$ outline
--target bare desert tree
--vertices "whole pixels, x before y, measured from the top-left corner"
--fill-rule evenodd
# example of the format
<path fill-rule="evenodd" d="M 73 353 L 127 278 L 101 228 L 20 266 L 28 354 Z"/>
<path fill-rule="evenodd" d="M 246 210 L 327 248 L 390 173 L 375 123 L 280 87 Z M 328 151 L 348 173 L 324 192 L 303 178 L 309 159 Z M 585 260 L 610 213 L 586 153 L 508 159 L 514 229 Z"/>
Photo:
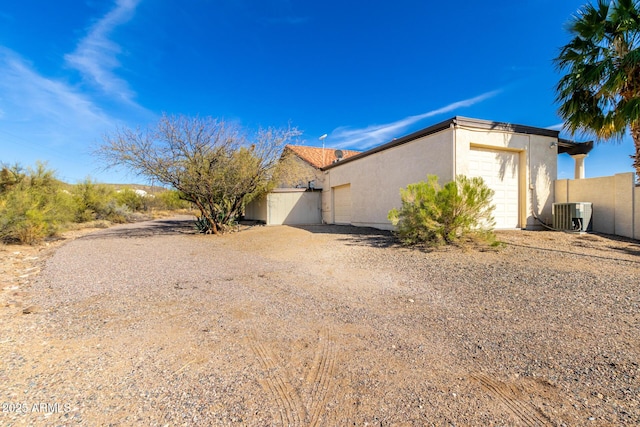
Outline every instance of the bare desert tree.
<path fill-rule="evenodd" d="M 155 126 L 145 130 L 125 128 L 119 128 L 105 136 L 103 144 L 95 151 L 108 167 L 123 166 L 141 176 L 156 180 L 179 191 L 184 199 L 195 204 L 200 211 L 199 223 L 202 227 L 202 231 L 215 234 L 221 233 L 241 215 L 244 204 L 274 187 L 278 177 L 287 166 L 287 159 L 281 157 L 285 144 L 300 133 L 294 128 L 274 129 L 262 129 L 250 135 L 238 126 L 220 119 L 164 115 Z"/>

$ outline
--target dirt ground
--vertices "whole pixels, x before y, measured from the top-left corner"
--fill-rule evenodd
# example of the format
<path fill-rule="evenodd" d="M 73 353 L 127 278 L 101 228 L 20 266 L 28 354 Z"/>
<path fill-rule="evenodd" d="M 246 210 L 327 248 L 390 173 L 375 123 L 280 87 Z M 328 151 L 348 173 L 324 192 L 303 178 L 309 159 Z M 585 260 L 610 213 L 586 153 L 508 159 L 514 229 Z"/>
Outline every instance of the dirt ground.
<path fill-rule="evenodd" d="M 196 235 L 186 217 L 116 227 L 88 234 L 78 231 L 62 240 L 38 247 L 2 246 L 0 255 L 0 426 L 63 425 L 155 425 L 343 426 L 348 425 L 441 426 L 512 425 L 517 426 L 640 425 L 640 243 L 601 235 L 522 231 L 500 232 L 501 250 L 453 249 L 426 251 L 398 247 L 390 234 L 374 230 L 335 226 L 285 227 L 244 227 L 242 231 L 219 237 Z"/>

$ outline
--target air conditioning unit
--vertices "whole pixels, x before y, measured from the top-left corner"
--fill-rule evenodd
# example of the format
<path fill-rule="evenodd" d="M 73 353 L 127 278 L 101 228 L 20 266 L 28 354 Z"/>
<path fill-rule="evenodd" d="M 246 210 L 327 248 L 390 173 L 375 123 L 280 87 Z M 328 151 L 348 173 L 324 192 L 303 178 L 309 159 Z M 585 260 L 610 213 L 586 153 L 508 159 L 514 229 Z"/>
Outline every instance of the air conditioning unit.
<path fill-rule="evenodd" d="M 572 203 L 555 203 L 552 205 L 553 223 L 553 228 L 558 230 L 571 231 L 579 231 L 583 232 L 592 230 L 592 203 L 588 202 L 576 202 Z"/>

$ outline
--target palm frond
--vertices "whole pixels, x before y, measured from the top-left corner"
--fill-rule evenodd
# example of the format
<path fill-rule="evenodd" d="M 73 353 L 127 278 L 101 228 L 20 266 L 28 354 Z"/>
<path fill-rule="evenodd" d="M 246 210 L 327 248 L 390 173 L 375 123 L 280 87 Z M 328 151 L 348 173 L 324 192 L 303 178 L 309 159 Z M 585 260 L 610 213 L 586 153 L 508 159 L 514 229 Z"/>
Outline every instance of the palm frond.
<path fill-rule="evenodd" d="M 556 100 L 559 104 L 559 113 L 565 121 L 567 129 L 574 133 L 578 131 L 590 132 L 603 139 L 617 137 L 625 132 L 626 126 L 640 119 L 640 66 L 640 8 L 637 0 L 599 0 L 593 4 L 587 4 L 571 17 L 567 27 L 573 38 L 561 50 L 554 62 L 558 70 L 567 72 L 556 85 Z"/>

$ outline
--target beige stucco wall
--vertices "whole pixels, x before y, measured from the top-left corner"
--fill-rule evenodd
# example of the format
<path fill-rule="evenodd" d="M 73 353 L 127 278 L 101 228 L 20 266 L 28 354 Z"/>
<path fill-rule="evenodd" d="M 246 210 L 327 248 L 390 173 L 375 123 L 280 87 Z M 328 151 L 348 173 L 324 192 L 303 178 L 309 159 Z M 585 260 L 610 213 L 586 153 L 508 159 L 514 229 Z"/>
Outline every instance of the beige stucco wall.
<path fill-rule="evenodd" d="M 634 239 L 640 239 L 640 186 L 634 187 Z"/>
<path fill-rule="evenodd" d="M 633 173 L 615 174 L 615 218 L 614 222 L 616 235 L 628 237 L 634 237 L 634 216 L 635 176 Z"/>
<path fill-rule="evenodd" d="M 244 216 L 246 220 L 261 221 L 267 223 L 268 219 L 267 208 L 267 195 L 263 195 L 253 200 L 245 206 L 245 214 Z"/>
<path fill-rule="evenodd" d="M 557 176 L 557 148 L 550 143 L 558 141 L 554 137 L 524 134 L 519 134 L 503 131 L 458 127 L 455 136 L 455 174 L 468 174 L 468 154 L 472 146 L 516 152 L 520 154 L 518 167 L 519 173 L 519 226 L 525 228 L 539 228 L 532 211 L 541 219 L 551 221 L 554 198 L 554 181 Z M 514 165 L 506 164 L 500 167 L 513 169 Z"/>
<path fill-rule="evenodd" d="M 351 184 L 352 209 L 351 218 L 354 225 L 389 229 L 393 228 L 387 217 L 389 210 L 401 206 L 400 189 L 410 184 L 426 179 L 428 174 L 438 175 L 442 184 L 453 178 L 453 131 L 448 129 L 437 133 L 334 167 L 326 171 L 323 193 L 323 220 L 328 223 L 333 223 L 331 188 L 346 184 Z"/>
<path fill-rule="evenodd" d="M 290 225 L 317 224 L 321 223 L 321 217 L 320 206 L 321 194 L 319 191 L 315 192 L 306 191 L 303 189 L 276 189 L 274 191 L 254 200 L 247 205 L 245 211 L 245 218 L 248 220 L 256 220 L 265 222 L 268 225 L 279 225 L 286 224 Z"/>
<path fill-rule="evenodd" d="M 554 187 L 555 189 L 555 199 L 554 203 L 568 203 L 568 187 L 569 179 L 556 180 Z M 552 222 L 548 222 L 549 225 Z"/>
<path fill-rule="evenodd" d="M 639 187 L 635 187 L 633 173 L 624 173 L 613 176 L 573 180 L 558 180 L 555 185 L 556 203 L 577 202 L 591 202 L 593 206 L 592 231 L 634 238 L 640 238 L 640 226 L 636 223 L 640 222 L 640 202 L 638 197 L 640 193 Z"/>
<path fill-rule="evenodd" d="M 595 178 L 572 180 L 558 180 L 556 184 L 556 203 L 592 202 L 593 206 L 592 221 L 593 231 L 611 234 L 615 234 L 615 177 L 599 177 Z"/>
<path fill-rule="evenodd" d="M 280 225 L 285 224 L 290 225 L 317 224 L 321 223 L 320 201 L 321 197 L 321 193 L 304 191 L 284 190 L 286 191 L 275 191 L 267 195 L 268 205 L 268 225 Z"/>

